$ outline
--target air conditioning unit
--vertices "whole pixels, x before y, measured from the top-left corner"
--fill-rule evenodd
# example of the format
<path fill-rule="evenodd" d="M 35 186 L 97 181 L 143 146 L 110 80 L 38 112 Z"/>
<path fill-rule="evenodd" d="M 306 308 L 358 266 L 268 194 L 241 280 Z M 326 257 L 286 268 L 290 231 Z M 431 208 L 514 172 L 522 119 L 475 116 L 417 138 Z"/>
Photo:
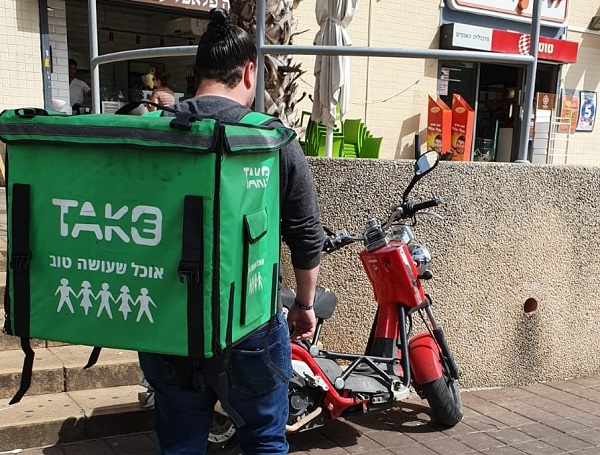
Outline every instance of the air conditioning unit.
<path fill-rule="evenodd" d="M 178 18 L 168 21 L 165 25 L 164 33 L 167 35 L 186 37 L 197 37 L 202 35 L 206 27 L 206 22 L 200 19 L 190 18 Z"/>

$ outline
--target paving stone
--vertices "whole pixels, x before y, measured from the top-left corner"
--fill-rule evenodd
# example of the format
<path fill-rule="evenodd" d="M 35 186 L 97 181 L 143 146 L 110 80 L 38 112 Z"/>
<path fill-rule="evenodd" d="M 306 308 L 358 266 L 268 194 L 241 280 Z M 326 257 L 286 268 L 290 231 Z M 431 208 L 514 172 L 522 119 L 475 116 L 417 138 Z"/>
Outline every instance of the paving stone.
<path fill-rule="evenodd" d="M 62 445 L 61 448 L 65 455 L 114 455 L 114 454 L 104 440 L 95 440 L 93 441 L 88 441 Z"/>
<path fill-rule="evenodd" d="M 587 413 L 569 418 L 572 421 L 590 428 L 596 429 L 600 429 L 600 415 L 596 415 Z"/>
<path fill-rule="evenodd" d="M 399 448 L 390 448 L 389 450 L 393 453 L 399 455 L 440 455 L 427 447 L 421 444 L 414 444 Z"/>
<path fill-rule="evenodd" d="M 532 440 L 515 446 L 513 447 L 529 455 L 561 455 L 565 453 L 562 449 L 556 447 L 551 445 L 544 441 L 538 440 Z"/>
<path fill-rule="evenodd" d="M 7 406 L 8 400 L 0 400 L 0 442 L 0 451 L 38 447 L 65 442 L 70 442 L 84 439 L 84 414 L 78 405 L 64 393 L 23 397 L 21 402 L 11 406 Z"/>
<path fill-rule="evenodd" d="M 141 452 L 153 453 L 158 455 L 159 451 L 159 448 L 156 442 L 146 434 L 142 433 L 138 434 L 132 434 L 123 436 L 111 437 L 104 440 L 115 455 L 129 455 L 138 454 Z"/>
<path fill-rule="evenodd" d="M 593 445 L 583 440 L 578 439 L 570 435 L 565 434 L 565 435 L 560 436 L 548 439 L 544 441 L 551 445 L 559 448 L 565 450 L 563 451 L 571 452 L 588 448 Z"/>
<path fill-rule="evenodd" d="M 437 453 L 447 455 L 461 455 L 466 454 L 473 453 L 473 449 L 458 440 L 449 437 L 442 439 L 438 439 L 430 441 L 424 441 L 423 444 L 430 449 Z"/>
<path fill-rule="evenodd" d="M 556 429 L 564 433 L 571 433 L 577 431 L 581 431 L 587 429 L 587 427 L 573 420 L 560 418 L 558 419 L 552 418 L 554 419 L 544 419 L 544 424 L 551 427 Z"/>
<path fill-rule="evenodd" d="M 142 408 L 137 400 L 137 393 L 144 388 L 137 386 L 124 386 L 110 388 L 69 392 L 67 393 L 83 410 L 86 420 L 86 438 L 96 438 L 148 431 L 153 430 L 153 410 Z"/>
<path fill-rule="evenodd" d="M 546 425 L 538 422 L 518 427 L 519 431 L 520 431 L 530 436 L 535 439 L 543 440 L 562 435 L 564 433 L 555 428 Z"/>
<path fill-rule="evenodd" d="M 29 395 L 37 395 L 47 393 L 59 393 L 64 391 L 64 375 L 61 361 L 51 352 L 45 349 L 36 349 L 31 384 L 30 388 L 27 393 Z M 0 399 L 5 398 L 12 397 L 19 389 L 24 358 L 23 351 L 0 351 Z"/>
<path fill-rule="evenodd" d="M 514 428 L 505 428 L 493 431 L 486 433 L 496 439 L 502 442 L 507 445 L 513 445 L 523 443 L 532 440 L 533 438 L 525 433 Z"/>
<path fill-rule="evenodd" d="M 478 432 L 456 436 L 455 439 L 456 439 L 467 446 L 475 450 L 480 451 L 489 449 L 494 448 L 503 447 L 505 444 L 497 439 L 494 438 L 483 432 Z"/>
<path fill-rule="evenodd" d="M 22 352 L 20 338 L 15 336 L 9 335 L 2 333 L 2 326 L 0 326 L 0 351 L 4 351 L 13 350 Z M 41 340 L 36 340 L 30 340 L 31 347 L 35 350 L 39 348 L 45 348 L 45 342 Z M 0 324 L 4 324 L 4 318 L 0 319 Z M 4 314 L 3 310 L 0 310 L 0 314 L 3 315 Z"/>
<path fill-rule="evenodd" d="M 46 447 L 36 448 L 31 449 L 27 449 L 19 453 L 19 455 L 65 455 L 60 446 L 50 446 Z"/>
<path fill-rule="evenodd" d="M 67 345 L 48 349 L 64 364 L 65 376 L 65 391 L 71 391 L 113 387 L 138 384 L 143 376 L 138 364 L 137 352 L 113 349 L 102 349 L 98 362 L 93 367 L 84 370 L 83 367 L 87 364 L 92 348 L 87 346 Z"/>

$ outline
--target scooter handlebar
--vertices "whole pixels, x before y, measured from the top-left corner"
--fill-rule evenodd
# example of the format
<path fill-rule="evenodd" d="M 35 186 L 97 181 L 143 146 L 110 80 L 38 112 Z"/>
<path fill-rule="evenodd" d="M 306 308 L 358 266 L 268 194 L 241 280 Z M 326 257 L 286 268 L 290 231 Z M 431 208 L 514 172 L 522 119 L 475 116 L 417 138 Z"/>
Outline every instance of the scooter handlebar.
<path fill-rule="evenodd" d="M 404 216 L 411 217 L 415 215 L 418 211 L 430 208 L 435 207 L 443 203 L 443 200 L 439 198 L 433 198 L 433 199 L 414 204 L 410 203 L 405 203 L 403 208 Z"/>

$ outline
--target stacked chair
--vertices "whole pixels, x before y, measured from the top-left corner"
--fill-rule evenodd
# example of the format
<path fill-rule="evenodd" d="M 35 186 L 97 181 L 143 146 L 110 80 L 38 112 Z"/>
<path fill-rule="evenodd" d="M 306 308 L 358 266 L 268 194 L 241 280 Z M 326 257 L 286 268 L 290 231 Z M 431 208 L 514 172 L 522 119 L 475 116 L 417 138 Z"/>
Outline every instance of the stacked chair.
<path fill-rule="evenodd" d="M 347 119 L 340 123 L 340 127 L 335 129 L 333 133 L 333 140 L 332 157 L 337 158 L 379 158 L 379 154 L 383 137 L 373 137 L 361 119 Z M 304 140 L 300 142 L 306 156 L 319 156 L 324 157 L 326 152 L 326 129 L 325 125 L 314 122 L 310 117 L 310 112 L 303 111 L 301 115 L 301 125 L 304 125 L 304 119 L 308 116 L 308 121 L 305 128 L 305 133 Z"/>

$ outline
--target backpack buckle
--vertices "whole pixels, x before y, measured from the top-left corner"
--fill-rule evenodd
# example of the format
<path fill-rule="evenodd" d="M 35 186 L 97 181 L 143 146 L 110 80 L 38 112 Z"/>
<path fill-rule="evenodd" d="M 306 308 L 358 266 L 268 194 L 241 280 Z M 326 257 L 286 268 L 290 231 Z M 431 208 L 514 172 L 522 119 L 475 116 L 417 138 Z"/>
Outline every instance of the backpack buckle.
<path fill-rule="evenodd" d="M 187 277 L 187 285 L 198 285 L 200 282 L 200 268 L 199 264 L 187 261 L 180 261 L 178 272 L 180 282 L 184 282 Z"/>
<path fill-rule="evenodd" d="M 23 272 L 28 268 L 31 257 L 31 252 L 29 252 L 25 255 L 13 254 L 10 261 L 10 268 L 15 272 Z"/>

